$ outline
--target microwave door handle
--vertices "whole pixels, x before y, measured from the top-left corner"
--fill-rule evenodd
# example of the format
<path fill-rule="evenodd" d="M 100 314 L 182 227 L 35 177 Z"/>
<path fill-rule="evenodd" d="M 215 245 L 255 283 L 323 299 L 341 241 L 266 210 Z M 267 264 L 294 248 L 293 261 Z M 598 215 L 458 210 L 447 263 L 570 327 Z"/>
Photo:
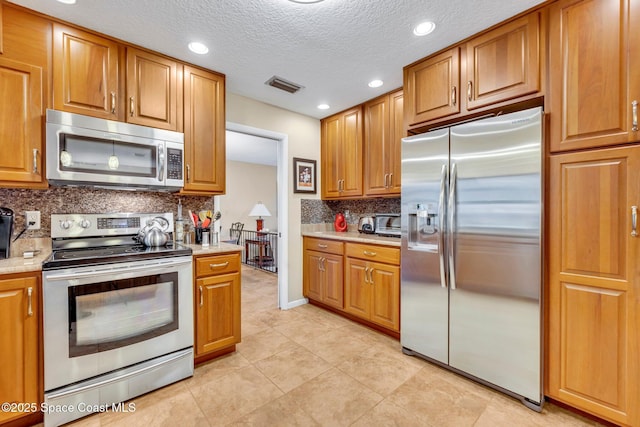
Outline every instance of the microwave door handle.
<path fill-rule="evenodd" d="M 159 182 L 160 181 L 163 183 L 164 179 L 165 159 L 164 148 L 163 146 L 159 146 L 159 157 L 158 155 L 159 163 L 159 170 L 157 178 Z"/>

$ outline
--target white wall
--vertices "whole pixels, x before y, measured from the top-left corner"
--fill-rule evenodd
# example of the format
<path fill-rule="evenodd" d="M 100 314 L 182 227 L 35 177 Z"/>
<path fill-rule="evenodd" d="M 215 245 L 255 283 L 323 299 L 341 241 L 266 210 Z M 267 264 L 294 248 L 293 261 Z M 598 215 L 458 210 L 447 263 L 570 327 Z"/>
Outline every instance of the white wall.
<path fill-rule="evenodd" d="M 264 218 L 264 228 L 273 231 L 277 231 L 277 168 L 272 166 L 226 160 L 226 195 L 220 196 L 220 210 L 222 217 L 220 221 L 222 226 L 221 233 L 222 239 L 228 238 L 229 228 L 233 222 L 243 222 L 245 230 L 256 230 L 256 218 L 247 216 L 255 204 L 260 200 L 266 206 L 272 216 Z"/>
<path fill-rule="evenodd" d="M 289 111 L 248 98 L 231 93 L 226 93 L 226 121 L 285 134 L 288 136 L 288 155 L 289 169 L 292 170 L 292 160 L 294 156 L 317 161 L 317 176 L 319 182 L 320 172 L 320 120 Z M 317 194 L 293 194 L 293 177 L 288 177 L 290 181 L 288 195 L 288 257 L 285 261 L 289 272 L 288 301 L 292 302 L 302 299 L 302 248 L 300 198 L 320 198 L 319 189 Z"/>

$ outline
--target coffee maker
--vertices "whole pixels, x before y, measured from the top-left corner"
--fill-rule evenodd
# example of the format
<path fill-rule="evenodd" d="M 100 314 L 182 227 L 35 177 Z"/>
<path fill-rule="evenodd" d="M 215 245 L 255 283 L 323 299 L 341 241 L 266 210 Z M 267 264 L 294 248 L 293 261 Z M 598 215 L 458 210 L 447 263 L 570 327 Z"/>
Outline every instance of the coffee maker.
<path fill-rule="evenodd" d="M 13 229 L 14 215 L 13 211 L 8 208 L 0 207 L 0 259 L 6 259 L 10 257 L 10 247 Z"/>

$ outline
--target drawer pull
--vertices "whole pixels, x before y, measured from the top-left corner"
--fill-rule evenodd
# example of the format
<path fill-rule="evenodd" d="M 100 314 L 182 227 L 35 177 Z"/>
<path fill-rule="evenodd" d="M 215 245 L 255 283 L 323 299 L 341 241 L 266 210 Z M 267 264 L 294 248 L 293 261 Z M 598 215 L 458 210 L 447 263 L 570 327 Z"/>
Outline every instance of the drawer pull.
<path fill-rule="evenodd" d="M 203 307 L 203 287 L 201 286 L 199 286 L 199 291 L 200 297 L 199 306 L 202 307 Z"/>
<path fill-rule="evenodd" d="M 377 255 L 377 253 L 375 252 L 370 251 L 366 250 L 363 251 L 364 255 L 373 257 Z"/>
<path fill-rule="evenodd" d="M 325 249 L 328 248 L 328 245 L 324 244 L 318 244 L 318 247 L 321 248 Z"/>
<path fill-rule="evenodd" d="M 32 301 L 32 297 L 33 289 L 34 288 L 30 287 L 28 288 L 27 289 L 28 303 L 27 314 L 30 318 L 31 317 L 33 316 Z"/>
<path fill-rule="evenodd" d="M 223 262 L 225 263 L 213 264 L 209 264 L 210 268 L 212 269 L 219 268 L 223 268 L 228 266 L 229 264 L 229 262 Z"/>

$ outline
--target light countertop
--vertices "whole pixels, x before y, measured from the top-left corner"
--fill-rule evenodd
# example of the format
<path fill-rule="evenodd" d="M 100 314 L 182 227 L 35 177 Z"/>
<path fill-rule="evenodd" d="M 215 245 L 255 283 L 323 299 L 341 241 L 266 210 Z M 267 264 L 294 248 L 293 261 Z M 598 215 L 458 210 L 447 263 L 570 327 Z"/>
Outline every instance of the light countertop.
<path fill-rule="evenodd" d="M 340 232 L 332 231 L 328 231 L 302 231 L 302 236 L 337 240 L 360 243 L 381 245 L 397 247 L 401 247 L 401 238 L 379 236 L 375 234 L 366 234 L 355 231 Z"/>
<path fill-rule="evenodd" d="M 19 239 L 11 245 L 11 258 L 0 260 L 0 274 L 10 274 L 30 272 L 40 272 L 42 269 L 42 263 L 48 258 L 51 253 L 51 238 L 34 238 L 30 239 Z M 27 251 L 36 252 L 32 258 L 24 258 L 23 253 Z"/>
<path fill-rule="evenodd" d="M 201 255 L 214 255 L 219 253 L 236 252 L 242 252 L 245 248 L 242 246 L 221 242 L 217 245 L 211 245 L 207 247 L 203 247 L 199 244 L 193 244 L 183 245 L 191 248 L 194 256 Z"/>

